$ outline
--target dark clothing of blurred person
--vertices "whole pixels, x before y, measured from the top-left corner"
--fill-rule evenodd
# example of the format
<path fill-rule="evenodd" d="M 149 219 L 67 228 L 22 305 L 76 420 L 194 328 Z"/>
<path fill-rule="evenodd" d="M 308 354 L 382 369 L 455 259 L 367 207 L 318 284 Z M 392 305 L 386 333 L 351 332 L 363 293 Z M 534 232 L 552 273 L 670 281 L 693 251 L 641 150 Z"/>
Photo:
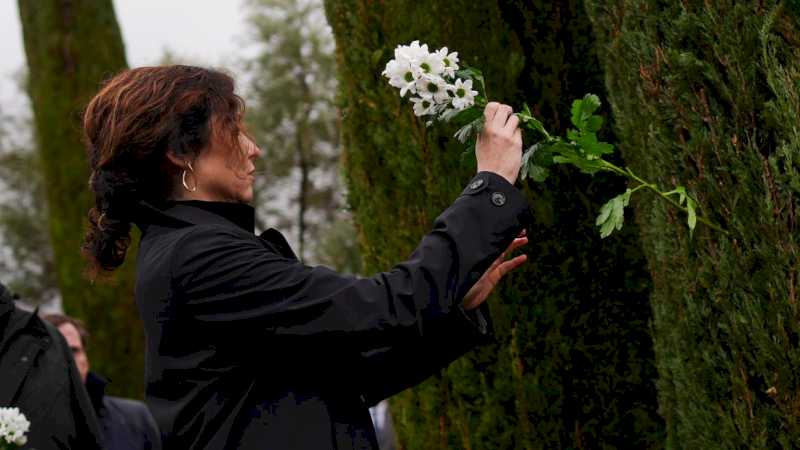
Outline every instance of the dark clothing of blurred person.
<path fill-rule="evenodd" d="M 43 317 L 44 320 L 54 325 L 67 341 L 101 426 L 103 449 L 108 450 L 161 450 L 160 433 L 151 413 L 143 402 L 139 401 L 106 395 L 105 392 L 108 381 L 100 375 L 89 371 L 89 361 L 86 350 L 89 333 L 82 321 L 65 315 L 51 314 Z"/>
<path fill-rule="evenodd" d="M 16 307 L 13 295 L 0 283 L 0 407 L 18 407 L 31 424 L 27 443 L 23 448 L 42 450 L 61 450 L 68 449 L 101 450 L 101 432 L 97 419 L 66 342 L 62 336 L 55 328 L 38 317 L 36 313 L 27 312 Z"/>
<path fill-rule="evenodd" d="M 134 400 L 106 395 L 105 390 L 108 381 L 93 372 L 89 372 L 86 382 L 86 387 L 102 428 L 104 439 L 103 443 L 106 450 L 157 450 L 161 448 L 159 432 L 152 415 L 143 402 Z"/>

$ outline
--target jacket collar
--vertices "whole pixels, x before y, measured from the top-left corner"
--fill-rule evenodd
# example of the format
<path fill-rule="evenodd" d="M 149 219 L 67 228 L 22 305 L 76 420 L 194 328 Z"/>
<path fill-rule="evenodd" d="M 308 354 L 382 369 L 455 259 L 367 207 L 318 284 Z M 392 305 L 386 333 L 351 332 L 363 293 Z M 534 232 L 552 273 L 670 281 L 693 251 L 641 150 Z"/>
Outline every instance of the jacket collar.
<path fill-rule="evenodd" d="M 254 234 L 255 210 L 251 205 L 236 203 L 200 201 L 175 201 L 167 203 L 160 208 L 145 202 L 140 202 L 139 207 L 143 213 L 142 218 L 136 225 L 145 233 L 149 225 L 154 224 L 175 228 L 212 223 L 238 227 Z M 272 227 L 261 233 L 260 238 L 268 243 L 280 254 L 291 259 L 298 259 L 285 237 L 277 230 Z"/>
<path fill-rule="evenodd" d="M 105 396 L 106 387 L 108 383 L 108 380 L 100 375 L 90 371 L 87 375 L 85 385 L 87 392 L 95 411 L 98 415 L 102 415 L 101 413 L 104 408 L 103 404 L 103 400 Z"/>
<path fill-rule="evenodd" d="M 255 222 L 255 209 L 250 205 L 239 203 L 202 201 L 192 200 L 194 201 L 179 201 L 166 203 L 167 208 L 164 212 L 169 215 L 194 225 L 209 223 L 233 224 L 240 228 L 254 234 Z"/>
<path fill-rule="evenodd" d="M 14 303 L 13 298 L 9 291 L 0 283 L 0 323 L 3 323 L 3 319 L 10 315 L 14 308 Z M 0 337 L 2 334 L 0 331 Z"/>
<path fill-rule="evenodd" d="M 140 219 L 136 221 L 138 226 L 144 233 L 150 225 L 157 225 L 175 228 L 211 223 L 236 226 L 254 234 L 255 213 L 254 208 L 246 204 L 222 202 L 200 201 L 194 200 L 192 201 L 176 201 L 168 202 L 162 205 L 154 205 L 143 201 L 139 203 Z"/>

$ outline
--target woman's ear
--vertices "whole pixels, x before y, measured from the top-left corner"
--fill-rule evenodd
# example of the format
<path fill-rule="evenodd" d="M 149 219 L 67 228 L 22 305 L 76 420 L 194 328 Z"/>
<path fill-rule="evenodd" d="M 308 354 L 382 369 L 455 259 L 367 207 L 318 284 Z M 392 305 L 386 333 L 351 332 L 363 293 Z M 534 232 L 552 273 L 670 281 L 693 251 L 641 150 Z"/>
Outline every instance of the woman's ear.
<path fill-rule="evenodd" d="M 172 150 L 167 150 L 166 155 L 169 162 L 175 166 L 180 169 L 186 169 L 186 162 L 185 158 L 180 157 Z"/>

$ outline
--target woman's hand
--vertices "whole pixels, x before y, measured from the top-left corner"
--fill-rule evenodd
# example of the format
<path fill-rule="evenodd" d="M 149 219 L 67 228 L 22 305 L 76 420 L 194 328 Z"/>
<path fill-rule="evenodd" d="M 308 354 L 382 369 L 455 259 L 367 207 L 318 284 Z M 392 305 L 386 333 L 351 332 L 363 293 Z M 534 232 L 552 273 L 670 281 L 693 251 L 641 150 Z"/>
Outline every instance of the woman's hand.
<path fill-rule="evenodd" d="M 503 276 L 523 264 L 527 259 L 527 255 L 520 255 L 505 262 L 506 255 L 529 242 L 524 229 L 519 235 L 502 254 L 488 269 L 464 297 L 463 305 L 466 310 L 470 310 L 476 308 L 482 304 L 493 290 Z"/>
<path fill-rule="evenodd" d="M 514 113 L 510 106 L 495 102 L 491 102 L 486 105 L 484 112 L 485 124 L 482 132 L 478 137 L 476 147 L 477 171 L 488 171 L 496 173 L 507 179 L 511 184 L 515 183 L 521 167 L 522 147 L 522 139 L 519 127 L 519 119 Z"/>

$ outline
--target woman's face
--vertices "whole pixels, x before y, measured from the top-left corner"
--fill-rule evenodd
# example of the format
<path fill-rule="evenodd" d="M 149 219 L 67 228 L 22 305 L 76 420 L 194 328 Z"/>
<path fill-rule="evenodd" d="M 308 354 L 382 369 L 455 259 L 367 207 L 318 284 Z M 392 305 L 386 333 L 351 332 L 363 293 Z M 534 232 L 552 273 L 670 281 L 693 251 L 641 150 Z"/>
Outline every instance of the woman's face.
<path fill-rule="evenodd" d="M 239 137 L 242 154 L 228 149 L 222 145 L 212 144 L 210 148 L 200 154 L 192 164 L 193 172 L 187 169 L 186 178 L 186 183 L 190 189 L 196 188 L 195 192 L 188 192 L 182 184 L 178 187 L 182 192 L 181 198 L 198 200 L 249 203 L 253 201 L 253 187 L 255 167 L 254 160 L 261 155 L 261 151 L 251 139 L 243 133 Z"/>

